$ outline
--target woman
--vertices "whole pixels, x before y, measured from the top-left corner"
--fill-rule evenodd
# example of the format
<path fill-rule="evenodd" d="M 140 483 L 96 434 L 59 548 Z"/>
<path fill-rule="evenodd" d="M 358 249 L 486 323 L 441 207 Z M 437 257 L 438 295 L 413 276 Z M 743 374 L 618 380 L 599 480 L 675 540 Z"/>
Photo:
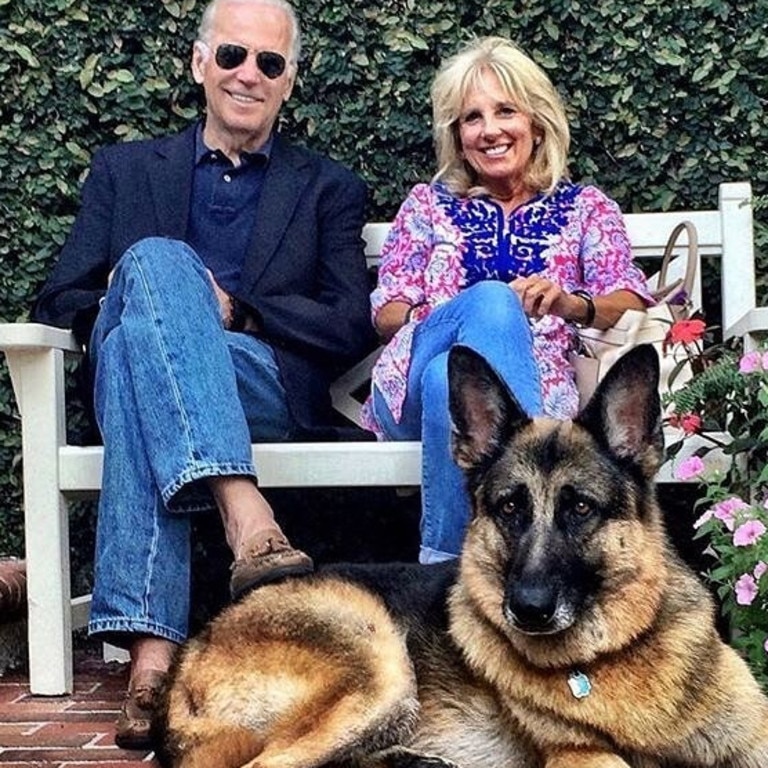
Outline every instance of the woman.
<path fill-rule="evenodd" d="M 372 316 L 380 337 L 388 342 L 373 371 L 372 391 L 364 410 L 365 425 L 384 439 L 423 441 L 421 562 L 432 562 L 457 556 L 469 516 L 469 503 L 461 475 L 450 455 L 450 427 L 447 398 L 447 352 L 454 342 L 472 346 L 496 368 L 527 412 L 569 419 L 578 409 L 578 395 L 569 356 L 574 340 L 574 325 L 611 326 L 627 308 L 642 309 L 651 301 L 643 274 L 633 263 L 620 208 L 595 187 L 576 185 L 567 178 L 569 131 L 563 105 L 552 83 L 537 65 L 508 40 L 492 37 L 476 41 L 443 64 L 432 85 L 432 100 L 438 171 L 432 183 L 416 185 L 401 207 L 382 251 L 378 284 L 372 295 Z"/>

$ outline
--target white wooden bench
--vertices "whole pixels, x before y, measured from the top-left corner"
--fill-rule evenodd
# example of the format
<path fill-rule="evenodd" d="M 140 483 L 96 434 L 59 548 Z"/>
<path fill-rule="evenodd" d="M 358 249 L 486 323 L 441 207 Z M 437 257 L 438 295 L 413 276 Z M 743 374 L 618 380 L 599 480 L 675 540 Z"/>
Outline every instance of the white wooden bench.
<path fill-rule="evenodd" d="M 26 555 L 28 582 L 28 629 L 31 691 L 36 694 L 58 695 L 72 691 L 72 630 L 87 624 L 90 596 L 70 597 L 70 585 L 68 499 L 97 494 L 101 485 L 102 448 L 67 445 L 65 418 L 64 356 L 81 352 L 70 332 L 38 324 L 20 324 L 0 324 L 0 349 L 4 350 L 21 416 Z M 748 183 L 721 184 L 718 209 L 686 212 L 627 214 L 626 221 L 635 257 L 660 257 L 667 238 L 676 223 L 687 218 L 697 225 L 701 257 L 719 257 L 722 261 L 722 323 L 726 336 L 750 334 L 768 326 L 768 309 L 756 309 L 751 189 Z M 418 486 L 420 481 L 420 445 L 416 442 L 360 442 L 340 443 L 254 444 L 253 455 L 262 487 Z M 375 264 L 389 224 L 367 224 L 365 234 L 369 262 Z M 349 393 L 351 376 L 333 390 L 336 407 L 352 416 L 359 405 Z M 659 480 L 671 480 L 670 474 L 660 473 Z M 696 298 L 700 299 L 700 281 Z"/>

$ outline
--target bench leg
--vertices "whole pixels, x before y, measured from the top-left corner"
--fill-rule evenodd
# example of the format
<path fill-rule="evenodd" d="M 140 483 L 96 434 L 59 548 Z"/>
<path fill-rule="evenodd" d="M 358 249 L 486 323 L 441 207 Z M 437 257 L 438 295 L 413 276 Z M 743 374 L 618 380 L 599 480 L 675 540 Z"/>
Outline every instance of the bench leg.
<path fill-rule="evenodd" d="M 58 460 L 59 448 L 65 438 L 64 379 L 63 353 L 59 350 L 15 351 L 6 355 L 12 374 L 22 416 L 23 470 L 25 533 L 25 551 L 28 585 L 28 643 L 31 691 L 35 694 L 56 695 L 71 693 L 73 686 L 72 663 L 72 620 L 71 607 L 68 515 L 66 502 L 59 490 Z"/>
<path fill-rule="evenodd" d="M 25 517 L 38 522 L 33 531 L 27 525 L 26 540 L 26 551 L 28 586 L 28 640 L 31 693 L 45 695 L 58 695 L 71 693 L 73 689 L 72 639 L 68 520 L 66 504 L 52 499 L 46 503 L 47 509 L 30 514 L 30 506 L 26 506 Z M 45 530 L 40 530 L 40 523 L 45 523 Z"/>

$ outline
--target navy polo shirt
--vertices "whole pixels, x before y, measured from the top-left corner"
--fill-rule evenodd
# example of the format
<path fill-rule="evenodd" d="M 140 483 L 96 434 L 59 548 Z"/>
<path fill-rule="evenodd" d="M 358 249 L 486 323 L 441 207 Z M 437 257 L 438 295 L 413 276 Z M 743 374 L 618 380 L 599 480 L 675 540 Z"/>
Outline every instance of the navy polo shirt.
<path fill-rule="evenodd" d="M 189 245 L 196 251 L 222 288 L 229 293 L 237 292 L 244 262 L 253 234 L 255 223 L 255 213 L 261 192 L 273 139 L 269 138 L 265 145 L 257 152 L 241 152 L 241 165 L 236 167 L 221 150 L 208 148 L 204 143 L 202 124 L 197 129 L 195 144 L 195 158 L 188 237 Z"/>

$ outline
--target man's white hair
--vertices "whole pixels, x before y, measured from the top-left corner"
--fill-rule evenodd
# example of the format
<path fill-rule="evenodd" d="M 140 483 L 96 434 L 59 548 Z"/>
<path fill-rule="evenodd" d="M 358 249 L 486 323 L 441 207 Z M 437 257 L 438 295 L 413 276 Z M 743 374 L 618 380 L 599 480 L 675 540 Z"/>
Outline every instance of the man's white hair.
<path fill-rule="evenodd" d="M 208 43 L 211 36 L 215 21 L 215 16 L 220 5 L 227 2 L 235 2 L 257 6 L 266 6 L 283 10 L 288 17 L 291 29 L 291 38 L 289 58 L 289 63 L 296 66 L 300 58 L 301 46 L 301 35 L 297 15 L 292 5 L 286 0 L 213 0 L 206 7 L 203 13 L 198 30 L 197 36 L 198 40 Z"/>

